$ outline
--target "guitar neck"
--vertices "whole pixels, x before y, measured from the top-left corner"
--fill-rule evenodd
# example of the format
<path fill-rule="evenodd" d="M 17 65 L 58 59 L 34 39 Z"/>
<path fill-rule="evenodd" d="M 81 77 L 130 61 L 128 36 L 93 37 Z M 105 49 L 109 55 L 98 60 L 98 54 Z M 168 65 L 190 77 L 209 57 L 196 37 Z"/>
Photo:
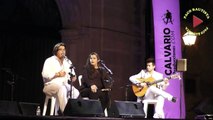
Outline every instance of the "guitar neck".
<path fill-rule="evenodd" d="M 148 84 L 150 85 L 156 84 L 163 81 L 164 81 L 164 77 L 163 79 L 157 80 L 151 83 Z M 170 75 L 169 77 L 165 77 L 170 80 L 171 79 Z"/>
<path fill-rule="evenodd" d="M 158 83 L 164 81 L 164 79 L 162 79 L 149 83 L 149 85 L 157 84 Z"/>

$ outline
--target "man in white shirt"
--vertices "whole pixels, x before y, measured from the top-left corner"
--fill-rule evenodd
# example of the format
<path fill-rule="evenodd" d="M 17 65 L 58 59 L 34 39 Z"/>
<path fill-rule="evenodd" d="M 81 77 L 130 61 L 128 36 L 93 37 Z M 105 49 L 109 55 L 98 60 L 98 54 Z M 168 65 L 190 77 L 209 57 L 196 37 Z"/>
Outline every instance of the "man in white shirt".
<path fill-rule="evenodd" d="M 146 90 L 145 93 L 145 95 L 139 96 L 141 95 L 136 95 L 138 96 L 137 101 L 140 102 L 143 100 L 149 99 L 153 99 L 158 100 L 157 104 L 155 106 L 155 113 L 153 117 L 156 118 L 165 118 L 163 108 L 164 104 L 164 100 L 166 99 L 170 100 L 168 101 L 176 102 L 176 98 L 174 97 L 170 94 L 164 91 L 166 89 L 169 84 L 168 80 L 167 78 L 163 78 L 163 74 L 160 73 L 155 71 L 155 66 L 154 59 L 152 58 L 150 58 L 146 60 L 146 70 L 142 70 L 137 74 L 130 77 L 129 80 L 135 85 L 140 89 L 138 90 L 142 89 Z M 162 82 L 158 81 L 156 86 L 147 84 L 146 82 L 141 82 L 140 79 L 147 80 L 153 80 L 155 81 L 162 80 Z"/>
<path fill-rule="evenodd" d="M 65 56 L 66 54 L 65 44 L 63 43 L 59 43 L 55 45 L 53 49 L 53 56 L 50 57 L 45 60 L 43 67 L 42 74 L 44 85 L 43 91 L 46 95 L 50 96 L 54 96 L 56 99 L 56 103 L 58 103 L 60 110 L 60 111 L 62 114 L 64 110 L 68 100 L 68 96 L 71 89 L 70 90 L 71 86 L 72 85 L 68 84 L 68 81 L 74 82 L 76 79 L 76 77 L 74 69 L 72 69 L 72 62 Z M 79 92 L 73 85 L 72 87 L 72 93 L 71 97 L 73 98 L 77 98 L 79 96 Z"/>

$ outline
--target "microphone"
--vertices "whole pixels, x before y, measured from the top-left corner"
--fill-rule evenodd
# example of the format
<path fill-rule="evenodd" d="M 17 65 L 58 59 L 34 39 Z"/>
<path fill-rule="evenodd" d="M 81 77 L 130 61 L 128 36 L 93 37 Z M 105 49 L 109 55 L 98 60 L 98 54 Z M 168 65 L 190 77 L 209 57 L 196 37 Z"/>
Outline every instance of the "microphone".
<path fill-rule="evenodd" d="M 71 62 L 65 54 L 63 54 L 64 59 L 72 66 L 73 66 Z"/>
<path fill-rule="evenodd" d="M 63 58 L 67 60 L 68 59 L 66 55 L 64 54 L 62 54 Z"/>
<path fill-rule="evenodd" d="M 75 69 L 74 65 L 71 63 L 71 59 L 70 61 L 67 56 L 64 54 L 63 55 L 64 59 L 70 64 L 70 69 Z"/>
<path fill-rule="evenodd" d="M 71 72 L 67 73 L 72 77 L 73 77 L 77 76 L 75 74 L 71 74 L 73 73 Z M 72 65 L 71 63 L 70 70 L 73 71 L 75 68 L 73 64 Z"/>
<path fill-rule="evenodd" d="M 71 63 L 70 69 L 75 69 L 74 65 L 72 64 Z"/>
<path fill-rule="evenodd" d="M 105 65 L 103 60 L 100 60 L 101 65 L 108 71 L 110 75 L 113 75 L 112 71 Z"/>

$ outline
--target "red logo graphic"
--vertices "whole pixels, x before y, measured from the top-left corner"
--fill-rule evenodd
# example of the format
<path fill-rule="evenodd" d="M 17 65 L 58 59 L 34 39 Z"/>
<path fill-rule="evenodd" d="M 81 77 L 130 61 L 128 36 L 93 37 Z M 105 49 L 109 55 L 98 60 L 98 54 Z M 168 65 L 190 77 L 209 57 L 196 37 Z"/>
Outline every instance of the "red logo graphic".
<path fill-rule="evenodd" d="M 194 28 L 201 24 L 202 22 L 203 24 L 203 20 L 202 20 L 196 16 L 194 14 L 193 16 L 193 28 Z"/>

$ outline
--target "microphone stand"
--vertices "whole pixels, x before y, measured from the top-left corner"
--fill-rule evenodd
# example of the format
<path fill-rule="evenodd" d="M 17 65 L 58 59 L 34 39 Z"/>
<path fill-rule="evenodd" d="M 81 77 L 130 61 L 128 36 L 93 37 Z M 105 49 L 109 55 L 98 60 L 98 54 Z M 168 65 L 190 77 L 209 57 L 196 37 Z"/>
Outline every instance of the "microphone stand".
<path fill-rule="evenodd" d="M 104 64 L 103 60 L 100 61 L 101 64 L 107 71 L 110 75 L 113 75 L 112 71 Z"/>
<path fill-rule="evenodd" d="M 10 93 L 10 97 L 11 101 L 14 101 L 14 93 L 16 80 L 20 79 L 21 80 L 26 80 L 24 78 L 19 76 L 19 75 L 12 71 L 11 70 L 10 68 L 0 68 L 2 70 L 9 74 L 10 78 L 11 79 L 7 80 L 7 85 L 8 83 L 11 89 Z"/>
<path fill-rule="evenodd" d="M 110 80 L 104 81 L 106 82 L 110 82 L 110 89 L 112 88 L 114 81 L 112 78 L 113 72 L 105 65 L 103 60 L 100 60 L 100 62 L 101 66 L 105 69 L 107 74 L 109 75 L 108 78 Z M 108 90 L 109 104 L 108 108 L 112 107 L 111 106 L 111 92 L 113 90 L 110 90 L 109 92 Z"/>
<path fill-rule="evenodd" d="M 0 68 L 9 74 L 12 78 L 12 80 L 8 80 L 7 82 L 11 87 L 11 91 L 10 93 L 11 101 L 15 100 L 14 99 L 14 91 L 15 81 L 16 75 L 8 68 Z"/>
<path fill-rule="evenodd" d="M 74 75 L 70 72 L 69 74 L 71 78 L 70 79 L 70 99 L 72 99 L 72 86 L 73 86 L 72 82 L 72 78 L 76 76 Z M 71 66 L 70 68 L 72 72 L 72 69 L 74 69 L 74 66 Z"/>
<path fill-rule="evenodd" d="M 129 87 L 133 86 L 129 84 L 121 87 L 119 88 L 125 88 L 125 101 L 128 101 L 128 91 Z"/>
<path fill-rule="evenodd" d="M 11 74 L 12 78 L 12 81 L 7 80 L 9 81 L 7 81 L 8 83 L 11 87 L 11 101 L 13 101 L 14 97 L 13 98 L 14 94 L 14 90 L 15 80 L 15 75 L 13 74 Z"/>
<path fill-rule="evenodd" d="M 70 64 L 70 69 L 69 67 L 70 71 L 68 74 L 70 75 L 70 99 L 72 99 L 72 85 L 73 87 L 72 82 L 72 78 L 76 76 L 72 74 L 72 70 L 74 70 L 76 68 L 72 65 L 71 60 L 68 59 L 67 56 L 64 55 L 65 60 Z"/>

